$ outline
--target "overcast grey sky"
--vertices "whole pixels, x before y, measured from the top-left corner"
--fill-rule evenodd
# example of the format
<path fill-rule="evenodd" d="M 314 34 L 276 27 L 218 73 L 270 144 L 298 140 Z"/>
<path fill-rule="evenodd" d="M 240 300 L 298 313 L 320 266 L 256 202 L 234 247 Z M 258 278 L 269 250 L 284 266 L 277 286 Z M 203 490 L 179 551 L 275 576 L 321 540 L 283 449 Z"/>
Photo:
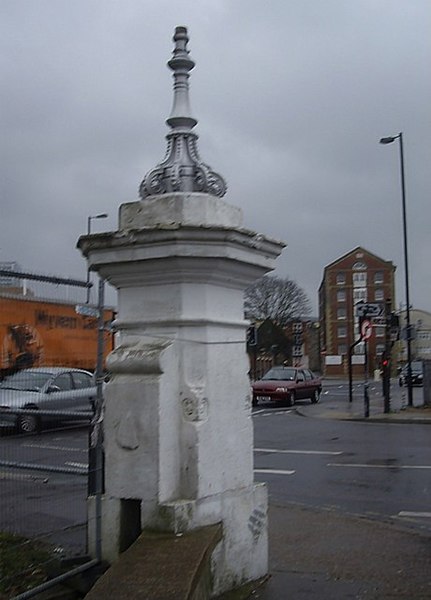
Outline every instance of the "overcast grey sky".
<path fill-rule="evenodd" d="M 109 212 L 107 220 L 93 221 L 93 232 L 116 229 L 119 204 L 137 199 L 140 180 L 165 155 L 166 120 L 172 103 L 172 76 L 166 65 L 173 49 L 172 36 L 176 25 L 187 25 L 190 38 L 189 48 L 196 65 L 190 80 L 192 112 L 196 118 L 201 158 L 228 181 L 227 201 L 243 209 L 245 226 L 288 243 L 275 273 L 295 280 L 307 293 L 317 314 L 317 292 L 324 266 L 359 245 L 397 265 L 397 304 L 404 301 L 404 280 L 399 156 L 398 142 L 384 147 L 378 139 L 403 132 L 404 140 L 411 285 L 411 301 L 415 307 L 431 311 L 430 236 L 431 128 L 431 0 L 182 0 L 0 0 L 1 53 L 1 187 L 0 260 L 18 261 L 23 269 L 85 278 L 85 263 L 75 247 L 78 237 L 86 231 L 88 215 Z"/>

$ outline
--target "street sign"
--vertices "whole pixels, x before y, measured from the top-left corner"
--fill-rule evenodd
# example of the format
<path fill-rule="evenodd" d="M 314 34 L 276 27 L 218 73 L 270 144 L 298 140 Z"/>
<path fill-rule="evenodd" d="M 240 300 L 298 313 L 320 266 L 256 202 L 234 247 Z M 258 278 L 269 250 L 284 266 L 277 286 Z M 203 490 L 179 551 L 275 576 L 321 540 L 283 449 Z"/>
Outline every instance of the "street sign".
<path fill-rule="evenodd" d="M 75 307 L 75 311 L 76 313 L 84 316 L 93 317 L 99 317 L 99 310 L 96 308 L 86 305 L 81 305 L 77 304 Z"/>
<path fill-rule="evenodd" d="M 367 320 L 363 320 L 362 324 L 361 325 L 361 338 L 364 340 L 368 340 L 371 336 L 373 331 L 373 327 L 371 321 Z"/>
<path fill-rule="evenodd" d="M 373 327 L 385 327 L 387 326 L 386 317 L 374 317 L 371 319 Z"/>
<path fill-rule="evenodd" d="M 356 308 L 356 315 L 360 317 L 377 317 L 384 316 L 384 307 L 382 304 L 374 303 L 358 303 L 355 308 Z"/>

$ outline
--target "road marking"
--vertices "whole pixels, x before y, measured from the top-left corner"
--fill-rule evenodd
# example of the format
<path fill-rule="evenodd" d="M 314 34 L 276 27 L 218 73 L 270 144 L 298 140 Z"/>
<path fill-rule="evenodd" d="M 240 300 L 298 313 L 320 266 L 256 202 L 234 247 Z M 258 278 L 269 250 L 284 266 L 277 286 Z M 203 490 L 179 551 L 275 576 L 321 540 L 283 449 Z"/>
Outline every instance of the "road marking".
<path fill-rule="evenodd" d="M 84 449 L 80 448 L 72 447 L 57 446 L 40 444 L 25 443 L 20 445 L 23 447 L 42 449 L 57 450 L 61 451 L 82 452 L 88 452 L 88 449 Z"/>
<path fill-rule="evenodd" d="M 431 469 L 431 465 L 393 465 L 395 464 L 388 465 L 384 464 L 380 465 L 361 464 L 347 463 L 328 463 L 327 466 L 330 467 L 343 467 L 366 468 L 391 469 Z"/>
<path fill-rule="evenodd" d="M 18 473 L 0 472 L 0 480 L 5 480 L 28 481 L 37 482 L 39 481 L 43 483 L 48 483 L 49 479 L 45 477 L 41 477 L 30 475 Z"/>
<path fill-rule="evenodd" d="M 269 474 L 289 475 L 293 475 L 295 472 L 295 470 L 287 470 L 267 469 L 254 469 L 254 473 Z"/>
<path fill-rule="evenodd" d="M 78 468 L 87 469 L 89 468 L 89 465 L 87 463 L 71 462 L 65 462 L 65 465 Z"/>
<path fill-rule="evenodd" d="M 278 449 L 258 448 L 254 448 L 254 452 L 270 453 L 291 454 L 295 454 L 318 455 L 340 455 L 344 453 L 341 451 L 326 451 L 304 450 L 282 450 Z"/>
<path fill-rule="evenodd" d="M 283 415 L 292 413 L 294 411 L 291 409 L 286 409 L 282 410 L 275 408 L 265 408 L 267 409 L 256 410 L 258 411 L 253 411 L 252 415 L 253 417 L 258 416 L 262 416 L 266 417 L 274 415 Z"/>
<path fill-rule="evenodd" d="M 427 518 L 431 518 L 431 512 L 401 511 L 400 511 L 397 516 L 402 517 L 412 517 Z"/>

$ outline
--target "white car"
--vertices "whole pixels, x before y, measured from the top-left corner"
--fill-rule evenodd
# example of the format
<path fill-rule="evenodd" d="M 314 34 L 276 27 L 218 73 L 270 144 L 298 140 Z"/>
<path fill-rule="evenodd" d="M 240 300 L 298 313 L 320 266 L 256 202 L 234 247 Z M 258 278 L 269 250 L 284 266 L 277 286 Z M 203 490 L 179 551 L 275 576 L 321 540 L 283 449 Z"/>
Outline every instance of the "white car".
<path fill-rule="evenodd" d="M 96 388 L 94 376 L 90 372 L 80 369 L 56 367 L 42 367 L 21 370 L 5 378 L 0 384 L 0 427 L 16 427 L 18 431 L 30 433 L 40 430 L 43 423 L 79 418 L 79 412 L 92 412 L 96 396 Z M 27 413 L 14 411 L 28 409 L 38 412 Z M 64 415 L 57 411 L 72 413 L 71 415 Z"/>

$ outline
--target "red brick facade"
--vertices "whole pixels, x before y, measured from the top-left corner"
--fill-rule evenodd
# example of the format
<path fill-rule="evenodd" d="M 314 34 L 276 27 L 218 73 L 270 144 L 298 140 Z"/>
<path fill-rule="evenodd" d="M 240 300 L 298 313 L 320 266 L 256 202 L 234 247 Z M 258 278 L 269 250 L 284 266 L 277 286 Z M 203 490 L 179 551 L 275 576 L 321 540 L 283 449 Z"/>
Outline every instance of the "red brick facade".
<path fill-rule="evenodd" d="M 395 290 L 394 281 L 395 267 L 391 261 L 385 261 L 359 246 L 325 267 L 322 282 L 319 289 L 320 344 L 322 361 L 321 370 L 325 376 L 347 377 L 348 373 L 348 350 L 359 337 L 359 323 L 355 307 L 359 301 L 381 305 L 384 309 L 386 300 L 391 302 L 393 308 L 395 304 Z M 373 332 L 368 344 L 368 371 L 370 376 L 380 365 L 380 357 L 384 349 L 385 339 L 385 327 L 373 327 Z M 364 346 L 363 342 L 355 346 L 352 355 L 352 368 L 354 377 L 364 376 Z"/>

